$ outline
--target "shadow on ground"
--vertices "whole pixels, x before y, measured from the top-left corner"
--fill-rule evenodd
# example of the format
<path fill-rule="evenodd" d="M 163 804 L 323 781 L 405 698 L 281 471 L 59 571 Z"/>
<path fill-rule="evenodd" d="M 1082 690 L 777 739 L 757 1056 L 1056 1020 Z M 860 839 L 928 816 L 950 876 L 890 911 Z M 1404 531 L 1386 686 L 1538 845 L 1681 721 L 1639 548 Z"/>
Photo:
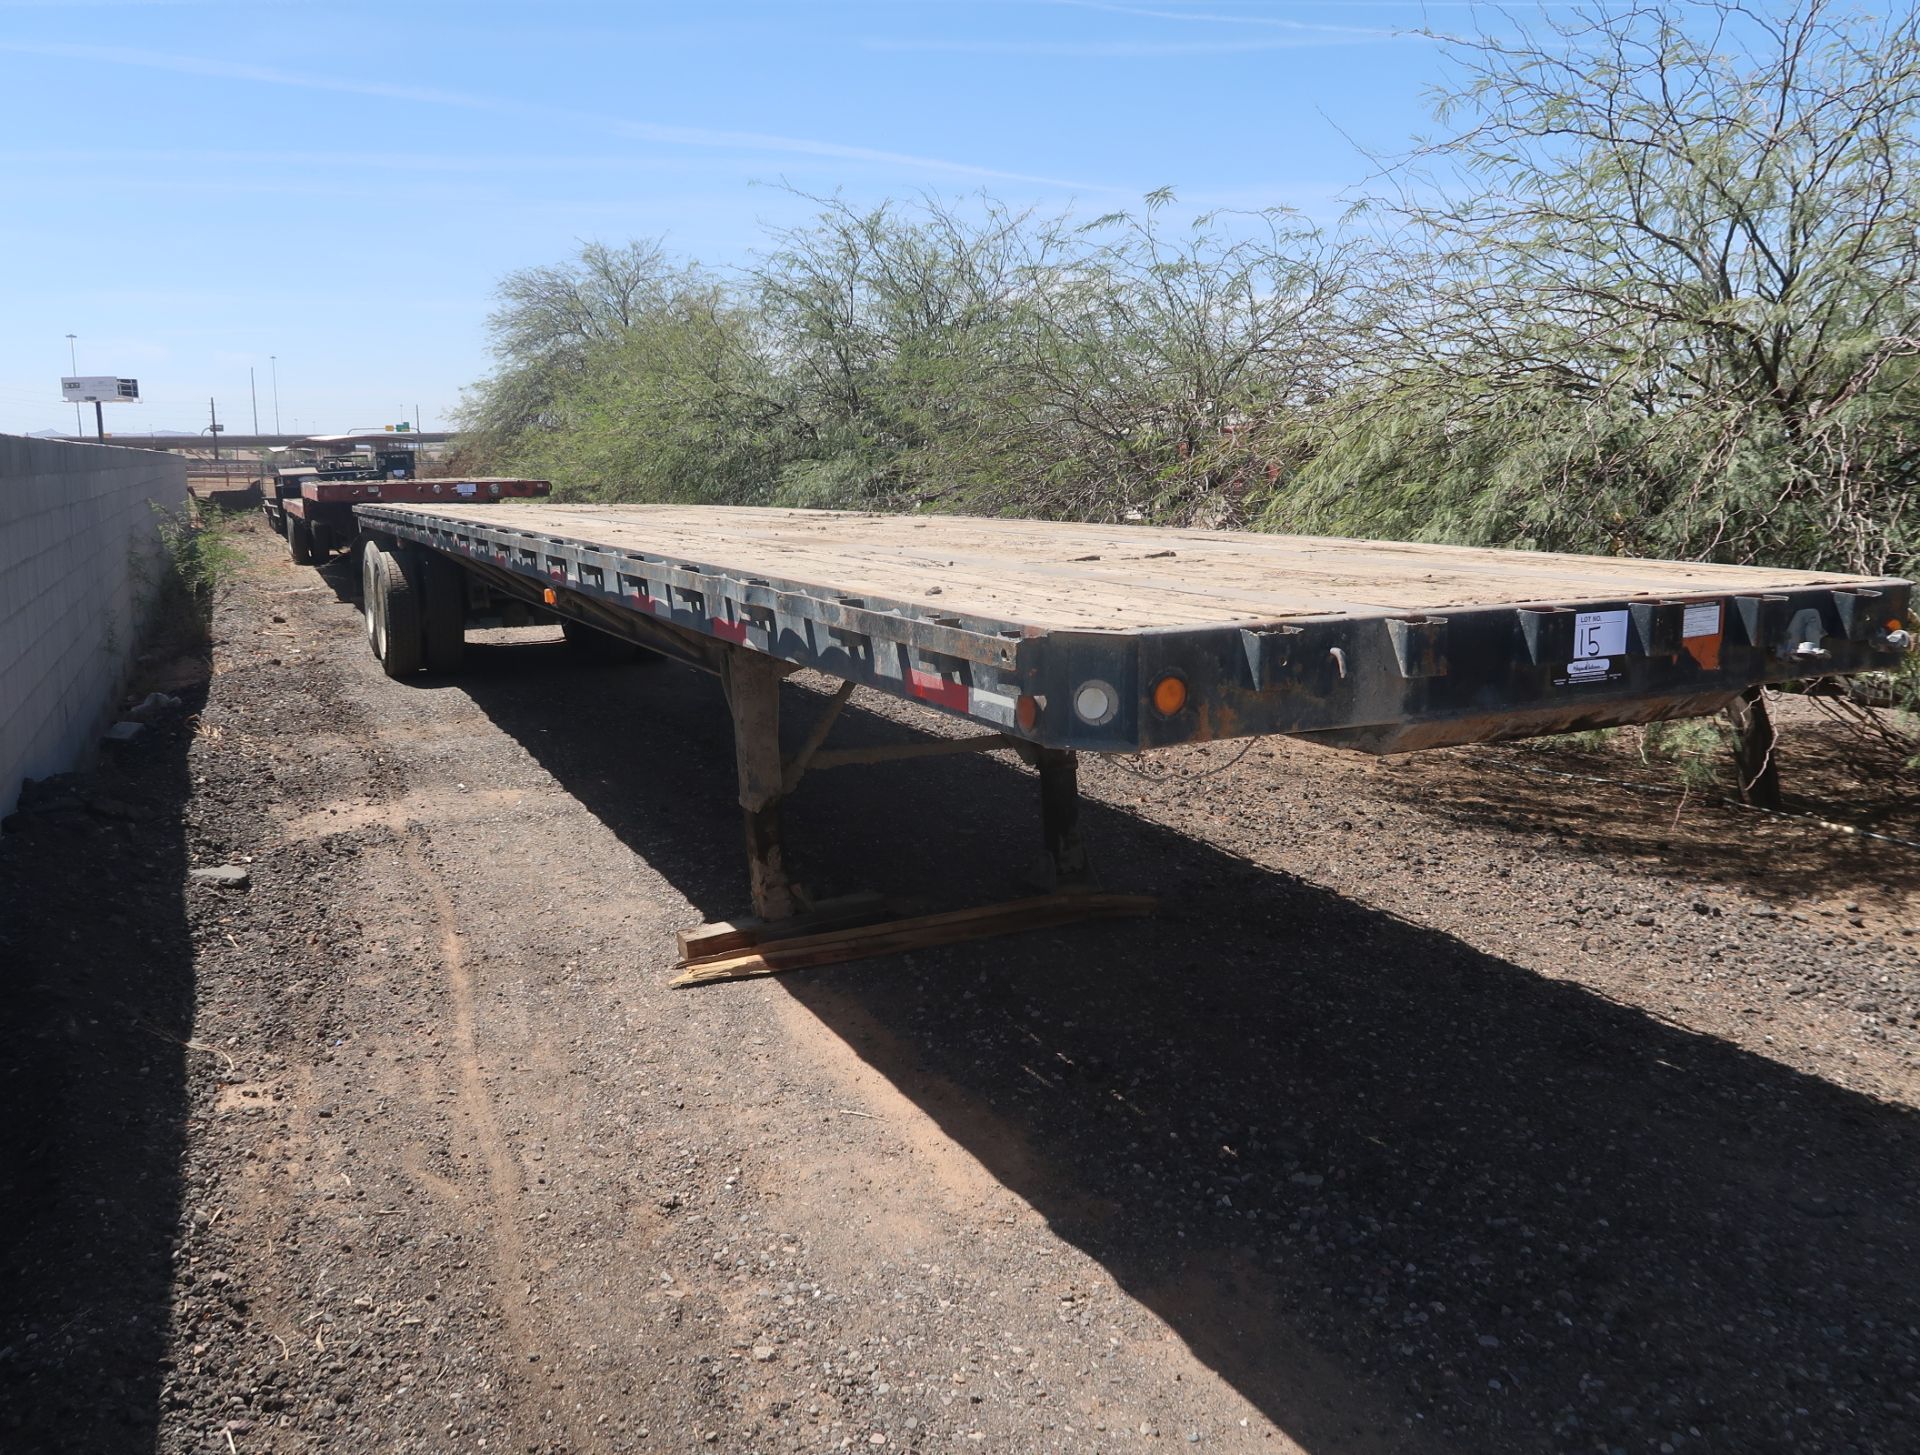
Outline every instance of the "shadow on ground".
<path fill-rule="evenodd" d="M 1167 912 L 1148 923 L 1089 925 L 780 978 L 776 985 L 808 1007 L 1307 1450 L 1910 1450 L 1920 1281 L 1920 1147 L 1915 1117 L 1213 848 L 1128 814 L 1089 804 L 1084 820 L 1109 888 L 1157 890 Z M 676 667 L 578 669 L 557 644 L 475 648 L 459 687 L 710 919 L 739 912 L 744 896 L 727 719 L 713 682 Z M 957 758 L 817 775 L 790 804 L 789 844 L 819 892 L 871 887 L 963 904 L 1008 895 L 1038 833 L 1034 778 L 999 760 Z M 849 743 L 901 737 L 899 725 L 850 709 Z M 819 701 L 789 686 L 789 729 Z M 687 994 L 768 994 L 744 983 Z"/>
<path fill-rule="evenodd" d="M 108 755 L 84 778 L 56 780 L 24 802 L 0 847 L 0 985 L 6 1005 L 0 1066 L 5 1112 L 0 1118 L 0 1450 L 117 1452 L 152 1449 L 158 1428 L 172 1286 L 187 1092 L 186 1046 L 193 1026 L 193 950 L 182 899 L 191 714 L 204 705 L 205 685 L 180 691 L 184 706 Z"/>
<path fill-rule="evenodd" d="M 1815 893 L 1843 893 L 1855 898 L 1868 887 L 1897 902 L 1920 891 L 1920 855 L 1907 845 L 1920 839 L 1920 785 L 1887 753 L 1879 753 L 1837 729 L 1802 722 L 1784 725 L 1779 749 L 1788 790 L 1784 807 L 1794 818 L 1759 813 L 1733 802 L 1728 784 L 1690 792 L 1658 758 L 1644 764 L 1628 745 L 1590 753 L 1548 746 L 1471 749 L 1432 756 L 1404 774 L 1402 796 L 1461 823 L 1503 834 L 1530 835 L 1545 832 L 1567 836 L 1591 856 L 1635 858 L 1660 872 L 1741 885 L 1755 893 L 1790 901 Z M 1883 834 L 1907 844 L 1867 838 L 1860 834 Z"/>

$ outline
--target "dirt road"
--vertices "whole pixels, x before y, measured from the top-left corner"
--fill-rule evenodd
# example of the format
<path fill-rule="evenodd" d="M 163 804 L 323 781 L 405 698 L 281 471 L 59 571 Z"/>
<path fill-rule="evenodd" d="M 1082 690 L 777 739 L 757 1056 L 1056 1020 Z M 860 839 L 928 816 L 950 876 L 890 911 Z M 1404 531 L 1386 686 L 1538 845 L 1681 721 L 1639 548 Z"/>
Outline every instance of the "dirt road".
<path fill-rule="evenodd" d="M 551 634 L 498 634 L 457 681 L 388 682 L 366 651 L 346 564 L 315 574 L 249 527 L 246 572 L 218 608 L 214 680 L 0 851 L 15 1030 L 6 1080 L 17 1113 L 0 1137 L 0 1450 L 809 1452 L 822 1450 L 1889 1451 L 1912 1449 L 1920 1375 L 1920 856 L 1900 846 L 1584 782 L 1594 765 L 1517 749 L 1377 763 L 1279 742 L 1086 768 L 1087 828 L 1105 881 L 1164 895 L 1165 914 L 693 992 L 665 990 L 674 929 L 739 911 L 743 887 L 725 710 L 709 682 L 673 666 L 582 667 Z M 816 892 L 875 887 L 944 907 L 1012 894 L 1038 835 L 1032 778 L 1010 761 L 979 757 L 819 774 L 792 806 L 791 848 Z M 910 708 L 848 712 L 852 742 L 941 728 Z M 188 882 L 190 867 L 243 865 L 248 888 Z M 805 682 L 789 688 L 790 727 L 810 706 Z"/>

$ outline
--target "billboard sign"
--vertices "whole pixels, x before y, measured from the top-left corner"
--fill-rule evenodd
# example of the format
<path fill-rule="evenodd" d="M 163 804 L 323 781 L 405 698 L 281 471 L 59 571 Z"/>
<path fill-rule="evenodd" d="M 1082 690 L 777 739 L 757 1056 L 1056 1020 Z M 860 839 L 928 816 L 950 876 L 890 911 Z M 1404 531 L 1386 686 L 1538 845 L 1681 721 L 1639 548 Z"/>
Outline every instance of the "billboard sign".
<path fill-rule="evenodd" d="M 111 376 L 79 376 L 61 378 L 63 401 L 72 403 L 139 402 L 138 380 Z"/>

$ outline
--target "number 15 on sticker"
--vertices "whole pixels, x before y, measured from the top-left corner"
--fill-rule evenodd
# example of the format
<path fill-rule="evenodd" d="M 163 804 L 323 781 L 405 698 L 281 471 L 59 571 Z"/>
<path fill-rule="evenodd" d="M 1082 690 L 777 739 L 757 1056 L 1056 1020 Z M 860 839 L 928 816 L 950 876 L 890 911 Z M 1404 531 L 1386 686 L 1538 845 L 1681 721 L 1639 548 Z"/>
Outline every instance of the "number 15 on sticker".
<path fill-rule="evenodd" d="M 1573 655 L 1576 660 L 1621 655 L 1625 653 L 1628 614 L 1626 610 L 1578 613 L 1576 617 Z"/>

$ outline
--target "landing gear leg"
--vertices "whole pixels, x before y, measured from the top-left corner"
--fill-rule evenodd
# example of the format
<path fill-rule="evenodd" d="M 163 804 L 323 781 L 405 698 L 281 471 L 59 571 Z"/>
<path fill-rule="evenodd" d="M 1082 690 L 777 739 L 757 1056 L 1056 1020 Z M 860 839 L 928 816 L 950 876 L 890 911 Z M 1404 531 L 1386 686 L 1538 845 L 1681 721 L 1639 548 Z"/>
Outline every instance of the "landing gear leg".
<path fill-rule="evenodd" d="M 798 898 L 787 874 L 782 841 L 781 804 L 784 790 L 779 738 L 779 685 L 782 675 L 773 659 L 758 653 L 729 651 L 722 678 L 733 721 L 740 801 L 743 811 L 751 894 L 755 915 L 766 921 L 790 919 L 799 909 Z"/>
<path fill-rule="evenodd" d="M 1031 756 L 1040 780 L 1043 847 L 1046 854 L 1041 873 L 1051 889 L 1086 888 L 1091 878 L 1085 846 L 1079 824 L 1080 802 L 1077 777 L 1077 754 L 1070 750 L 1039 748 Z"/>

